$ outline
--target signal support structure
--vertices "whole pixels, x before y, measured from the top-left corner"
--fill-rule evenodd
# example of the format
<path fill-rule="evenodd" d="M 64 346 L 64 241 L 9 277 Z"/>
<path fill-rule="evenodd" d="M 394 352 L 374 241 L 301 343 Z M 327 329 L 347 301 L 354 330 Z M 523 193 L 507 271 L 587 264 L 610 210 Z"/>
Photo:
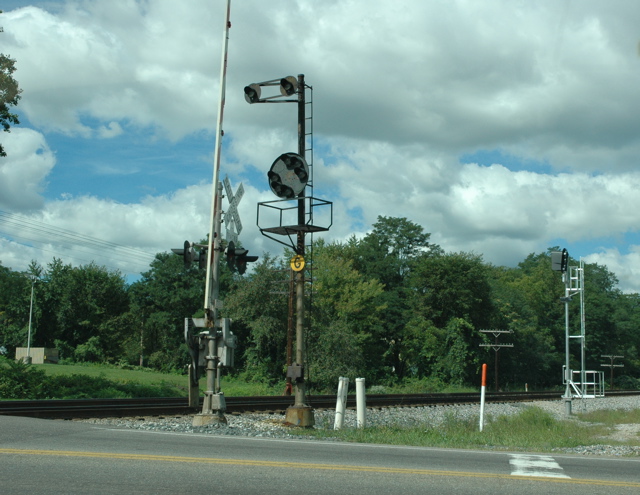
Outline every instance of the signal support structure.
<path fill-rule="evenodd" d="M 267 175 L 272 190 L 281 200 L 258 203 L 257 224 L 262 235 L 286 246 L 291 246 L 298 260 L 304 262 L 305 252 L 305 235 L 329 230 L 333 220 L 332 203 L 313 197 L 313 162 L 312 99 L 307 103 L 306 90 L 312 91 L 312 87 L 306 85 L 303 73 L 296 78 L 292 76 L 251 84 L 244 88 L 245 98 L 248 103 L 279 103 L 290 102 L 297 103 L 298 115 L 298 153 L 285 153 L 276 159 Z M 307 404 L 304 375 L 304 366 L 306 353 L 304 336 L 305 310 L 304 302 L 305 280 L 304 270 L 295 271 L 296 327 L 296 345 L 295 362 L 287 366 L 287 378 L 295 382 L 295 403 L 286 410 L 285 422 L 300 427 L 309 427 L 314 425 L 313 409 Z M 314 220 L 314 208 L 325 207 L 325 225 L 319 225 Z M 263 87 L 279 86 L 281 95 L 262 97 L 261 92 Z M 262 225 L 266 216 L 272 223 L 268 226 Z M 277 236 L 288 236 L 289 243 L 283 241 Z M 306 112 L 307 104 L 311 109 L 311 115 L 307 117 Z M 312 194 L 306 195 L 305 190 L 308 186 Z M 298 95 L 296 99 L 286 99 L 294 94 Z M 306 130 L 307 120 L 310 124 L 310 132 Z M 307 152 L 309 152 L 311 160 L 307 163 Z M 307 138 L 310 143 L 307 147 Z"/>

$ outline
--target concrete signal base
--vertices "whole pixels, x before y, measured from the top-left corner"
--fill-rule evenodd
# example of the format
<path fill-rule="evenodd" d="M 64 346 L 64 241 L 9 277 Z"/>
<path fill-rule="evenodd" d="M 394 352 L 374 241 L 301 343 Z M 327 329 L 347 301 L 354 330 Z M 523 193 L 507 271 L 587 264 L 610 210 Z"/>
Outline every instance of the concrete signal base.
<path fill-rule="evenodd" d="M 205 403 L 209 406 L 203 408 L 203 412 L 194 416 L 192 424 L 194 427 L 207 425 L 216 423 L 227 424 L 227 420 L 223 413 L 226 409 L 226 402 L 223 393 L 218 393 L 205 397 Z"/>
<path fill-rule="evenodd" d="M 217 413 L 209 414 L 203 414 L 203 413 L 195 415 L 192 422 L 192 426 L 196 427 L 201 426 L 205 426 L 211 424 L 227 424 L 227 419 L 221 411 Z"/>
<path fill-rule="evenodd" d="M 292 406 L 287 408 L 285 416 L 285 423 L 292 426 L 299 427 L 313 427 L 315 423 L 313 409 L 309 406 Z"/>

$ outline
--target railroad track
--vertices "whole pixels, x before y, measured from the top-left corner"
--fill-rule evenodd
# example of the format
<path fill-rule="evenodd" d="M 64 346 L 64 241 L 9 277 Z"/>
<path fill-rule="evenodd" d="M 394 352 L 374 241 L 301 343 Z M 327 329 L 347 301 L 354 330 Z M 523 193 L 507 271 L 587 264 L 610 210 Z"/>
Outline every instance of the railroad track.
<path fill-rule="evenodd" d="M 56 400 L 30 400 L 0 401 L 0 415 L 7 415 L 56 419 L 113 417 L 162 416 L 195 414 L 202 410 L 189 407 L 187 398 L 145 398 L 143 399 L 100 399 Z M 409 407 L 480 403 L 480 393 L 456 393 L 454 394 L 405 394 L 371 395 L 366 397 L 367 408 L 400 407 Z M 250 412 L 281 412 L 294 403 L 294 396 L 255 396 L 253 397 L 226 397 L 227 414 L 238 414 Z M 517 402 L 543 400 L 559 400 L 563 393 L 556 392 L 519 392 L 487 393 L 485 397 L 486 402 Z M 336 395 L 309 395 L 308 400 L 309 405 L 316 409 L 334 409 L 336 404 Z M 640 391 L 627 391 L 608 391 L 605 396 L 640 395 Z M 351 395 L 347 397 L 347 407 L 356 407 L 355 396 Z"/>

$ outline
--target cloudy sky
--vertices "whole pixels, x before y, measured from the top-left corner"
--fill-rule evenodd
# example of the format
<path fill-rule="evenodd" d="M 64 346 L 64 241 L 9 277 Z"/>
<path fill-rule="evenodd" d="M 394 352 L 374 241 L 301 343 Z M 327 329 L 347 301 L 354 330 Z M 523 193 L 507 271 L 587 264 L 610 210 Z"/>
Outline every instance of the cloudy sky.
<path fill-rule="evenodd" d="M 322 237 L 333 241 L 366 234 L 379 215 L 405 217 L 423 227 L 444 250 L 475 252 L 493 264 L 513 266 L 530 254 L 555 246 L 566 247 L 574 258 L 607 265 L 619 278 L 621 290 L 640 292 L 640 56 L 640 3 L 630 0 L 482 0 L 232 0 L 221 174 L 229 177 L 234 191 L 242 182 L 245 192 L 238 208 L 243 227 L 239 240 L 254 254 L 282 252 L 283 247 L 261 235 L 256 225 L 257 203 L 277 199 L 268 187 L 266 173 L 277 155 L 298 149 L 296 104 L 248 105 L 243 98 L 244 85 L 301 73 L 312 88 L 314 197 L 333 202 L 333 225 Z M 8 156 L 0 159 L 0 260 L 4 266 L 23 271 L 32 259 L 45 264 L 54 256 L 74 265 L 94 261 L 132 277 L 146 270 L 154 254 L 204 237 L 208 230 L 226 0 L 133 0 L 87 1 L 62 0 L 2 1 L 0 51 L 16 59 L 16 77 L 24 93 L 17 109 L 22 123 L 0 137 Z"/>

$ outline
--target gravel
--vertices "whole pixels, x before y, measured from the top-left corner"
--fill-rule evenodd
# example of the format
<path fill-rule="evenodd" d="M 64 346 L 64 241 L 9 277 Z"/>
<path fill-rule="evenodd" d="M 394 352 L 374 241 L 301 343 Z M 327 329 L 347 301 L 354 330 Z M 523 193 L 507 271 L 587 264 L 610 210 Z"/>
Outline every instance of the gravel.
<path fill-rule="evenodd" d="M 217 423 L 196 427 L 192 426 L 193 416 L 118 418 L 87 419 L 83 421 L 112 427 L 191 434 L 231 435 L 269 438 L 312 439 L 317 437 L 300 435 L 300 430 L 284 426 L 284 415 L 280 413 L 249 413 L 247 414 L 226 414 L 227 423 Z M 479 413 L 479 405 L 453 405 L 447 406 L 406 407 L 367 409 L 366 416 L 366 426 L 425 426 L 436 427 L 452 414 L 460 419 L 477 418 Z M 586 455 L 631 456 L 640 456 L 640 446 L 626 445 L 612 445 L 604 443 L 608 440 L 623 442 L 631 440 L 640 441 L 640 423 L 639 424 L 617 425 L 616 430 L 609 436 L 603 439 L 603 444 L 557 449 L 556 452 Z M 536 406 L 551 413 L 559 419 L 566 419 L 564 400 L 555 401 L 538 401 L 522 403 L 486 403 L 484 415 L 493 417 L 516 414 L 526 407 Z M 599 409 L 640 409 L 640 395 L 627 397 L 608 397 L 572 401 L 572 410 L 574 414 L 593 411 Z M 333 430 L 335 416 L 335 410 L 314 410 L 315 429 Z M 350 409 L 345 412 L 343 428 L 356 428 L 356 411 Z"/>

